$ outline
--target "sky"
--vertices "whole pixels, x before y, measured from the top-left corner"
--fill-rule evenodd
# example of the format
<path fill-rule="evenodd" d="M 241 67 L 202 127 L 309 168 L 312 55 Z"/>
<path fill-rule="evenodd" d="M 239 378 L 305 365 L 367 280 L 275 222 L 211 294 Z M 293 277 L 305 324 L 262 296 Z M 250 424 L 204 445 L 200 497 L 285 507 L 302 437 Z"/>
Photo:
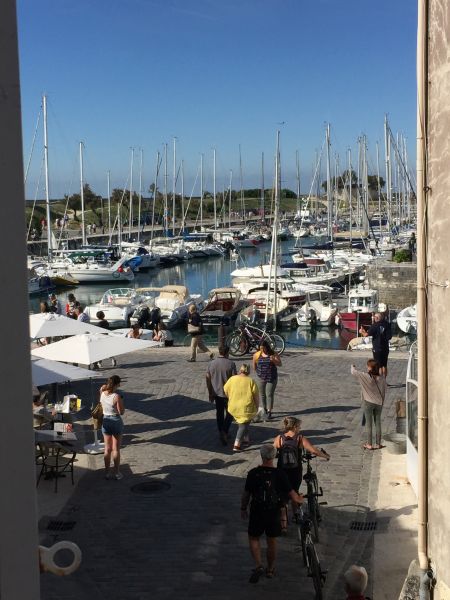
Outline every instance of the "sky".
<path fill-rule="evenodd" d="M 309 191 L 313 169 L 323 145 L 326 122 L 331 126 L 331 153 L 344 171 L 349 147 L 356 163 L 358 136 L 367 135 L 370 173 L 376 174 L 376 142 L 379 142 L 381 175 L 384 169 L 384 114 L 388 115 L 390 127 L 406 137 L 410 166 L 415 164 L 417 3 L 413 0 L 158 0 L 17 0 L 20 62 L 24 164 L 30 164 L 25 190 L 28 199 L 45 197 L 41 173 L 43 152 L 42 117 L 36 127 L 44 92 L 48 99 L 48 120 L 50 197 L 57 198 L 79 191 L 79 141 L 84 143 L 84 179 L 97 194 L 107 196 L 107 171 L 113 188 L 128 188 L 131 168 L 131 148 L 135 149 L 133 188 L 139 190 L 140 160 L 142 150 L 142 186 L 144 195 L 155 178 L 156 156 L 168 144 L 168 188 L 172 189 L 173 141 L 176 137 L 176 169 L 184 161 L 185 193 L 199 192 L 198 173 L 202 153 L 204 157 L 204 189 L 213 191 L 213 151 L 215 147 L 217 192 L 228 186 L 231 170 L 234 190 L 240 187 L 239 146 L 241 153 L 243 187 L 260 187 L 262 152 L 264 156 L 265 188 L 273 184 L 277 129 L 280 133 L 282 186 L 296 190 L 296 151 L 299 157 L 302 194 Z"/>

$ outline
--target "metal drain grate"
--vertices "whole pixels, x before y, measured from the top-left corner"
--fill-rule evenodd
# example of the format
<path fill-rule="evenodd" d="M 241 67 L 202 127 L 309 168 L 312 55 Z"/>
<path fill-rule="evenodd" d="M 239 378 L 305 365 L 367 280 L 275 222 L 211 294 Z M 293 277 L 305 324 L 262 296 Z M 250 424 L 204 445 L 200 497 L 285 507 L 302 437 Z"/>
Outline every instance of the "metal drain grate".
<path fill-rule="evenodd" d="M 46 529 L 50 531 L 68 531 L 73 529 L 76 523 L 76 521 L 61 521 L 53 520 L 48 522 L 48 524 Z"/>
<path fill-rule="evenodd" d="M 376 521 L 369 521 L 365 522 L 357 521 L 352 521 L 350 525 L 350 530 L 361 531 L 375 531 L 377 528 L 378 522 Z"/>
<path fill-rule="evenodd" d="M 152 480 L 133 485 L 130 489 L 134 493 L 144 495 L 148 495 L 163 492 L 168 490 L 171 488 L 170 484 L 160 480 Z"/>

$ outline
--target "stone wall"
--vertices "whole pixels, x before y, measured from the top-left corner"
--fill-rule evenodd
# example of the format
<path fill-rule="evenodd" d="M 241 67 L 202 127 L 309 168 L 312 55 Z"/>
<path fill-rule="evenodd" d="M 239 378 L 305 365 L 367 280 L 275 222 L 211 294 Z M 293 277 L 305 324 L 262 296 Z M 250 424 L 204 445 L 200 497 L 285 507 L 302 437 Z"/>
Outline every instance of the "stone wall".
<path fill-rule="evenodd" d="M 450 270 L 449 266 L 450 246 L 450 138 L 449 134 L 450 128 L 450 5 L 448 0 L 430 0 L 429 5 L 428 131 L 427 138 L 428 175 L 426 184 L 430 187 L 427 196 L 428 215 L 427 251 L 427 319 L 423 326 L 427 326 L 427 347 L 429 418 L 429 487 L 428 491 L 429 505 L 429 553 L 437 582 L 437 588 L 432 596 L 436 600 L 448 600 L 450 596 L 450 521 L 448 517 L 450 510 L 450 461 L 448 455 L 448 436 L 450 429 L 450 370 L 449 365 L 450 339 L 447 334 L 450 329 Z"/>
<path fill-rule="evenodd" d="M 379 302 L 385 303 L 391 308 L 399 310 L 416 303 L 417 287 L 417 271 L 415 263 L 394 263 L 385 261 L 381 262 L 375 261 L 367 268 L 366 278 L 370 288 L 378 290 L 379 298 Z"/>

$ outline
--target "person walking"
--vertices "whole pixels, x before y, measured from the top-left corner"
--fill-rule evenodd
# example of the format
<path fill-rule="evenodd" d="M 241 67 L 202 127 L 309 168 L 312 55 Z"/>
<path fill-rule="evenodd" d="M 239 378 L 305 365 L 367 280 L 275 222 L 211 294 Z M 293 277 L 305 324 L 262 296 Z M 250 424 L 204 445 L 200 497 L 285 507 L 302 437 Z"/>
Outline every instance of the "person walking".
<path fill-rule="evenodd" d="M 261 341 L 260 348 L 253 356 L 253 367 L 257 376 L 257 382 L 263 407 L 268 419 L 272 419 L 272 414 L 274 402 L 274 395 L 278 379 L 277 367 L 282 364 L 279 356 L 271 347 L 267 341 Z"/>
<path fill-rule="evenodd" d="M 214 353 L 210 351 L 203 341 L 203 326 L 201 317 L 195 304 L 191 304 L 189 307 L 188 326 L 188 332 L 191 336 L 191 356 L 188 360 L 188 362 L 196 362 L 197 352 L 209 352 L 211 361 L 214 357 Z"/>
<path fill-rule="evenodd" d="M 250 421 L 254 418 L 258 411 L 259 405 L 259 398 L 257 385 L 249 375 L 250 370 L 248 365 L 244 364 L 240 366 L 239 375 L 234 375 L 224 384 L 223 389 L 228 401 L 228 411 L 238 424 L 238 428 L 233 448 L 233 452 L 240 452 L 242 448 L 250 445 L 249 432 Z"/>
<path fill-rule="evenodd" d="M 103 420 L 102 431 L 104 438 L 104 451 L 105 479 L 111 479 L 110 467 L 112 458 L 114 471 L 113 476 L 116 480 L 120 480 L 123 476 L 120 472 L 120 451 L 122 435 L 124 426 L 122 416 L 125 411 L 122 397 L 118 390 L 121 380 L 119 376 L 114 375 L 107 380 L 107 383 L 100 388 L 100 401 L 103 411 Z"/>
<path fill-rule="evenodd" d="M 223 445 L 227 446 L 229 429 L 232 421 L 232 417 L 227 409 L 228 405 L 228 400 L 224 391 L 224 384 L 233 376 L 237 374 L 236 366 L 235 362 L 229 359 L 229 348 L 223 345 L 218 348 L 219 356 L 213 360 L 209 362 L 206 375 L 206 383 L 209 395 L 209 402 L 215 403 L 216 413 L 216 421 L 220 439 Z"/>
<path fill-rule="evenodd" d="M 274 446 L 277 451 L 277 467 L 283 470 L 288 479 L 292 488 L 298 493 L 302 480 L 302 455 L 304 450 L 316 456 L 329 460 L 330 456 L 324 451 L 317 448 L 304 436 L 300 433 L 301 429 L 301 420 L 292 416 L 288 416 L 283 419 L 282 428 L 282 433 L 276 436 L 274 440 Z M 285 502 L 281 512 L 281 523 L 282 533 L 287 533 L 287 505 Z M 294 515 L 296 507 L 292 506 Z"/>
<path fill-rule="evenodd" d="M 381 373 L 387 378 L 387 366 L 389 351 L 389 341 L 392 337 L 391 325 L 386 319 L 385 313 L 378 312 L 373 315 L 372 324 L 367 331 L 364 327 L 360 328 L 359 332 L 363 337 L 372 336 L 372 346 L 373 358 L 379 365 Z"/>
<path fill-rule="evenodd" d="M 363 447 L 364 449 L 371 450 L 382 448 L 381 441 L 381 414 L 385 398 L 386 390 L 386 378 L 375 360 L 369 359 L 367 362 L 367 372 L 358 371 L 354 365 L 351 366 L 351 374 L 357 378 L 360 384 L 363 401 L 367 440 Z M 375 423 L 375 444 L 373 444 L 373 439 L 372 424 Z"/>
<path fill-rule="evenodd" d="M 276 450 L 272 444 L 263 444 L 260 449 L 262 464 L 250 470 L 247 476 L 244 491 L 241 498 L 241 517 L 246 520 L 248 516 L 247 510 L 250 503 L 250 513 L 248 525 L 248 536 L 251 555 L 255 563 L 255 567 L 252 571 L 249 582 L 256 583 L 265 572 L 267 578 L 272 578 L 275 573 L 275 565 L 277 550 L 276 538 L 281 535 L 280 512 L 283 497 L 288 496 L 293 502 L 302 503 L 304 497 L 293 490 L 284 472 L 274 466 L 273 462 L 276 455 Z M 267 547 L 267 566 L 265 570 L 262 564 L 260 537 L 264 534 L 266 535 Z"/>

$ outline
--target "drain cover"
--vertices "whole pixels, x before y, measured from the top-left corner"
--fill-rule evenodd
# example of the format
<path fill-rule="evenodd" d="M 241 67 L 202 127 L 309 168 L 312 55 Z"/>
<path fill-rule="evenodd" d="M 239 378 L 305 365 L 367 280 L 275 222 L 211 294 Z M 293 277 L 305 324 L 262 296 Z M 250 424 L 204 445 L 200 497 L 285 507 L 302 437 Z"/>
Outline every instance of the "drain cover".
<path fill-rule="evenodd" d="M 350 525 L 350 529 L 352 530 L 361 531 L 374 531 L 377 529 L 377 525 L 378 525 L 377 521 L 369 521 L 365 522 L 357 521 L 352 521 Z"/>
<path fill-rule="evenodd" d="M 166 491 L 171 488 L 170 484 L 160 480 L 151 480 L 145 482 L 139 483 L 134 485 L 130 488 L 132 492 L 137 494 L 148 495 Z"/>
<path fill-rule="evenodd" d="M 76 521 L 61 521 L 53 520 L 48 522 L 48 524 L 46 529 L 50 531 L 68 531 L 73 529 L 76 523 Z"/>
<path fill-rule="evenodd" d="M 154 379 L 149 381 L 153 384 L 161 384 L 159 385 L 165 384 L 169 384 L 174 383 L 177 381 L 174 379 Z"/>

